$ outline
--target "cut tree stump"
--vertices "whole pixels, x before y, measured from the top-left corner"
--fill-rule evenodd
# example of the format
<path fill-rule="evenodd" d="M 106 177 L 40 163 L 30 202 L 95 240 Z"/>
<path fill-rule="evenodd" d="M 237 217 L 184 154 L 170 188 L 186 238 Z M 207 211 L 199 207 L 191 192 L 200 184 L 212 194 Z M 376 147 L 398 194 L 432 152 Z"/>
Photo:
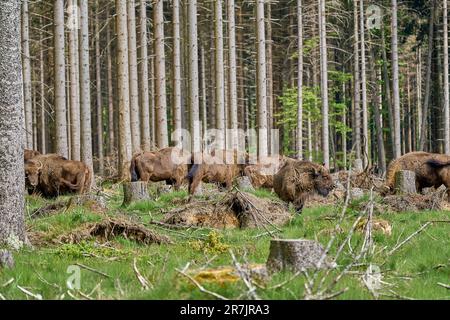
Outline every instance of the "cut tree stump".
<path fill-rule="evenodd" d="M 327 260 L 327 257 L 324 257 L 322 262 L 319 266 L 320 259 L 325 255 L 325 251 L 321 244 L 316 241 L 304 239 L 272 239 L 271 241 L 269 257 L 266 264 L 269 272 L 272 273 L 285 270 L 298 271 L 309 269 L 317 269 L 332 268 L 336 266 L 332 264 Z"/>
<path fill-rule="evenodd" d="M 136 182 L 128 182 L 123 184 L 124 198 L 123 205 L 128 205 L 133 202 L 145 200 L 149 200 L 150 198 L 147 187 L 147 182 L 138 181 Z"/>
<path fill-rule="evenodd" d="M 364 170 L 363 166 L 363 162 L 362 159 L 358 159 L 360 158 L 356 159 L 355 159 L 353 163 L 353 171 L 358 173 L 363 171 Z"/>
<path fill-rule="evenodd" d="M 14 266 L 14 262 L 13 255 L 8 251 L 3 249 L 1 250 L 0 251 L 0 268 L 13 268 Z"/>
<path fill-rule="evenodd" d="M 236 179 L 237 181 L 238 188 L 241 190 L 254 190 L 254 188 L 249 177 L 245 176 L 241 176 L 243 177 L 239 177 Z"/>
<path fill-rule="evenodd" d="M 398 194 L 410 194 L 415 193 L 417 192 L 416 187 L 415 174 L 413 171 L 405 170 L 401 170 L 395 173 L 395 192 Z"/>

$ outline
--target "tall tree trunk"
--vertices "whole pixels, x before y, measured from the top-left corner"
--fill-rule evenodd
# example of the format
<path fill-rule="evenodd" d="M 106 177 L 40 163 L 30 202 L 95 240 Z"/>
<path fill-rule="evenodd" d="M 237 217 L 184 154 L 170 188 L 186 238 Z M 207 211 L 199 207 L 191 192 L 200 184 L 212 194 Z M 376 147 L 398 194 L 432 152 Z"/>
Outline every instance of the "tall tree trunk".
<path fill-rule="evenodd" d="M 129 71 L 130 91 L 130 122 L 131 130 L 132 152 L 135 153 L 141 150 L 139 115 L 139 96 L 138 79 L 137 56 L 136 31 L 135 2 L 135 0 L 128 0 L 127 3 L 128 20 L 127 18 L 128 38 Z"/>
<path fill-rule="evenodd" d="M 388 69 L 388 63 L 386 45 L 385 33 L 384 28 L 381 28 L 382 47 L 383 69 L 383 81 L 385 89 L 385 100 L 387 107 L 388 113 L 387 111 L 390 130 L 389 129 L 390 137 L 392 157 L 393 155 L 395 158 L 395 141 L 394 122 L 393 109 L 390 84 L 390 79 Z"/>
<path fill-rule="evenodd" d="M 117 74 L 119 107 L 118 105 L 119 115 L 119 173 L 123 180 L 129 177 L 129 163 L 132 157 L 131 140 L 129 94 L 129 76 L 128 53 L 127 8 L 125 0 L 116 0 L 116 19 L 117 41 Z"/>
<path fill-rule="evenodd" d="M 39 151 L 44 154 L 46 153 L 46 133 L 45 100 L 46 93 L 45 88 L 45 82 L 44 59 L 44 45 L 43 32 L 42 27 L 39 32 L 39 64 L 40 86 L 40 118 L 40 146 Z M 43 20 L 40 16 L 40 25 L 43 25 Z"/>
<path fill-rule="evenodd" d="M 101 68 L 100 36 L 99 15 L 99 5 L 98 0 L 96 0 L 95 27 L 95 35 L 96 67 L 96 101 L 97 109 L 96 107 L 97 115 L 97 146 L 98 166 L 99 174 L 103 176 L 104 170 L 104 160 L 103 127 L 103 114 L 102 91 Z"/>
<path fill-rule="evenodd" d="M 450 155 L 450 116 L 449 93 L 449 70 L 448 39 L 448 25 L 447 0 L 444 0 L 443 3 L 443 56 L 444 64 L 443 68 L 444 84 L 444 129 L 444 135 L 445 153 Z"/>
<path fill-rule="evenodd" d="M 422 112 L 422 118 L 420 140 L 419 145 L 420 143 L 419 149 L 425 152 L 426 144 L 428 120 L 428 111 L 430 102 L 431 90 L 431 72 L 432 64 L 433 48 L 434 34 L 435 12 L 435 1 L 433 0 L 431 6 L 431 17 L 429 25 L 428 44 L 428 48 L 427 67 L 425 85 L 425 94 L 423 107 Z"/>
<path fill-rule="evenodd" d="M 0 245 L 4 245 L 10 240 L 26 241 L 26 235 L 24 217 L 24 193 L 25 187 L 24 183 L 23 140 L 23 112 L 22 105 L 23 101 L 22 74 L 22 69 L 20 53 L 20 1 L 2 1 L 0 8 L 0 114 Z"/>
<path fill-rule="evenodd" d="M 89 43 L 88 0 L 80 0 L 80 76 L 80 91 L 81 113 L 81 160 L 92 169 L 93 168 L 92 155 L 91 120 L 91 107 L 90 86 Z"/>
<path fill-rule="evenodd" d="M 361 61 L 361 87 L 362 109 L 362 133 L 364 148 L 364 153 L 363 158 L 364 166 L 367 166 L 370 162 L 369 146 L 370 142 L 369 135 L 368 119 L 369 117 L 368 113 L 367 100 L 367 87 L 366 64 L 365 41 L 365 22 L 364 5 L 363 0 L 360 0 L 360 27 Z"/>
<path fill-rule="evenodd" d="M 197 0 L 188 0 L 188 21 L 189 27 L 188 38 L 189 48 L 188 53 L 189 83 L 189 102 L 190 116 L 191 150 L 194 152 L 199 152 L 201 147 L 200 143 L 199 108 L 199 82 L 198 59 L 198 44 L 197 21 Z"/>
<path fill-rule="evenodd" d="M 263 159 L 268 156 L 267 125 L 267 87 L 266 64 L 265 30 L 264 0 L 257 0 L 256 7 L 256 31 L 257 53 L 257 96 L 258 118 L 258 157 Z"/>
<path fill-rule="evenodd" d="M 325 0 L 319 0 L 319 22 L 320 44 L 321 77 L 321 87 L 322 109 L 322 138 L 323 160 L 325 167 L 329 168 L 329 119 L 328 108 L 329 110 L 328 101 L 328 62 L 327 53 L 326 30 L 326 19 Z"/>
<path fill-rule="evenodd" d="M 149 84 L 148 80 L 149 76 L 148 56 L 147 21 L 147 0 L 140 0 L 140 18 L 139 22 L 140 26 L 140 65 L 139 63 L 140 71 L 140 111 L 141 147 L 145 150 L 150 150 L 151 143 L 150 134 L 150 122 L 149 109 L 150 105 L 149 100 Z"/>
<path fill-rule="evenodd" d="M 172 101 L 173 119 L 173 127 L 175 135 L 173 138 L 178 143 L 182 143 L 182 121 L 181 84 L 182 80 L 181 75 L 181 50 L 180 27 L 180 5 L 179 0 L 172 0 L 172 15 L 173 23 L 172 21 L 173 31 L 173 61 L 172 66 L 173 70 L 172 83 L 173 97 Z"/>
<path fill-rule="evenodd" d="M 166 87 L 165 56 L 164 47 L 164 27 L 163 4 L 163 0 L 154 0 L 153 9 L 154 36 L 155 38 L 154 42 L 155 52 L 155 84 L 156 122 L 155 120 L 156 128 L 156 145 L 160 148 L 168 147 L 167 116 Z"/>
<path fill-rule="evenodd" d="M 398 36 L 397 5 L 397 0 L 391 0 L 392 19 L 391 24 L 391 48 L 392 72 L 393 98 L 394 120 L 394 141 L 395 149 L 394 158 L 397 158 L 401 156 L 401 130 L 400 121 L 401 123 L 400 114 L 400 102 L 399 79 L 398 50 Z"/>
<path fill-rule="evenodd" d="M 54 80 L 54 87 L 55 97 L 54 101 L 55 109 L 55 125 L 56 153 L 68 158 L 67 126 L 66 115 L 66 88 L 65 84 L 66 80 L 65 77 L 64 32 L 64 0 L 55 0 L 54 3 Z"/>
<path fill-rule="evenodd" d="M 237 80 L 237 72 L 236 49 L 236 37 L 235 14 L 235 0 L 228 0 L 228 35 L 229 39 L 228 44 L 229 47 L 228 52 L 229 76 L 229 84 L 228 88 L 229 94 L 229 102 L 232 134 L 230 138 L 231 138 L 231 143 L 227 144 L 234 149 L 238 149 L 238 137 L 237 133 L 238 125 L 238 107 Z"/>
<path fill-rule="evenodd" d="M 271 150 L 275 147 L 273 139 L 277 138 L 272 136 L 272 130 L 274 123 L 274 111 L 273 78 L 273 56 L 272 23 L 272 7 L 271 0 L 267 0 L 267 32 L 266 30 L 267 37 L 266 41 L 267 45 L 267 105 L 268 127 L 268 138 L 269 142 L 268 153 L 272 155 L 273 153 L 277 154 L 278 150 Z"/>
<path fill-rule="evenodd" d="M 28 0 L 22 0 L 22 26 L 21 30 L 22 34 L 22 54 L 23 76 L 24 103 L 25 115 L 25 136 L 26 147 L 29 149 L 33 149 L 33 115 L 32 111 L 31 72 L 30 54 L 29 31 L 29 21 Z"/>
<path fill-rule="evenodd" d="M 298 98 L 297 105 L 297 156 L 299 160 L 303 160 L 303 33 L 302 0 L 297 0 L 297 8 L 298 30 L 298 34 L 297 38 L 298 44 L 297 50 L 298 58 L 298 78 L 297 87 L 298 93 L 297 100 Z"/>
<path fill-rule="evenodd" d="M 225 96 L 224 98 L 225 90 L 224 74 L 223 39 L 222 6 L 222 0 L 216 0 L 214 6 L 214 12 L 215 48 L 215 84 L 216 120 L 217 138 L 216 138 L 218 149 L 225 149 L 225 130 L 226 126 L 225 117 Z"/>
<path fill-rule="evenodd" d="M 70 10 L 70 18 L 74 24 L 70 26 L 68 33 L 69 41 L 69 50 L 70 77 L 69 75 L 70 83 L 70 122 L 71 154 L 71 159 L 78 161 L 81 159 L 80 154 L 80 111 L 79 88 L 79 65 L 78 36 L 78 9 L 77 0 L 68 0 L 68 7 Z"/>
<path fill-rule="evenodd" d="M 356 156 L 357 159 L 361 159 L 361 100 L 361 88 L 360 75 L 359 52 L 359 43 L 358 10 L 358 4 L 357 0 L 354 0 L 353 6 L 354 12 L 354 76 L 354 118 L 355 122 L 353 126 L 353 138 L 355 146 Z"/>
<path fill-rule="evenodd" d="M 114 122 L 115 124 L 114 117 L 114 99 L 113 92 L 114 92 L 112 76 L 112 64 L 111 41 L 111 28 L 109 24 L 106 28 L 107 53 L 107 76 L 108 98 L 108 152 L 109 156 L 113 155 L 115 147 L 115 131 Z M 109 6 L 107 10 L 108 12 L 107 19 L 110 20 L 110 11 Z"/>
<path fill-rule="evenodd" d="M 207 121 L 208 117 L 207 112 L 207 96 L 206 91 L 207 93 L 206 76 L 206 65 L 205 60 L 206 60 L 204 47 L 205 46 L 201 45 L 200 53 L 201 67 L 201 93 L 202 91 L 201 98 L 202 96 L 201 103 L 201 120 L 203 132 L 202 130 L 202 135 L 203 137 L 205 133 L 208 128 L 207 125 Z"/>

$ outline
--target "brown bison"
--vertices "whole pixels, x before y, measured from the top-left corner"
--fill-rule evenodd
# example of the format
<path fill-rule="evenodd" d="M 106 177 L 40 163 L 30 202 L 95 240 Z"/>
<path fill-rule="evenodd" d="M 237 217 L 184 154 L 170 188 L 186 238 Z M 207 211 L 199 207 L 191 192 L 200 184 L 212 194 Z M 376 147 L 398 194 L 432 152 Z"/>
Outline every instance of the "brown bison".
<path fill-rule="evenodd" d="M 174 147 L 168 147 L 158 151 L 146 152 L 142 152 L 134 155 L 131 161 L 130 170 L 132 182 L 138 181 L 151 182 L 166 181 L 167 184 L 175 185 L 174 186 L 177 191 L 184 181 L 188 171 L 188 166 L 190 162 L 190 155 L 182 150 Z"/>
<path fill-rule="evenodd" d="M 248 156 L 243 153 L 230 151 L 216 150 L 211 152 L 211 154 L 205 153 L 200 154 L 201 158 L 201 163 L 199 164 L 193 159 L 194 164 L 192 165 L 187 176 L 189 184 L 189 194 L 194 194 L 200 182 L 211 183 L 215 183 L 229 190 L 232 188 L 234 179 L 244 174 L 245 167 L 248 162 Z M 193 158 L 200 156 L 197 153 Z"/>
<path fill-rule="evenodd" d="M 285 163 L 289 161 L 296 161 L 287 157 L 279 156 L 277 157 L 273 156 L 271 157 L 267 157 L 264 161 L 259 163 L 246 166 L 244 170 L 244 174 L 249 178 L 254 188 L 262 188 L 273 189 L 273 180 L 274 176 Z"/>
<path fill-rule="evenodd" d="M 438 154 L 423 152 L 410 152 L 394 160 L 389 164 L 386 177 L 385 189 L 382 193 L 390 193 L 394 191 L 395 177 L 396 172 L 403 170 L 407 170 L 415 172 L 416 180 L 416 187 L 419 192 L 421 192 L 423 188 L 432 187 L 437 188 L 444 184 L 448 189 L 450 186 L 450 156 L 442 154 Z"/>
<path fill-rule="evenodd" d="M 315 191 L 323 196 L 327 196 L 334 187 L 334 184 L 331 176 L 328 170 L 324 166 L 307 161 L 288 161 L 274 176 L 274 190 L 281 199 L 289 203 L 292 202 L 296 209 L 300 213 L 309 194 Z"/>
<path fill-rule="evenodd" d="M 46 155 L 39 155 L 29 160 L 25 163 L 26 185 L 29 191 L 41 193 L 45 197 L 56 197 L 62 194 L 69 193 L 75 193 L 82 194 L 90 190 L 92 179 L 92 173 L 88 166 L 82 162 L 69 160 L 57 154 L 50 154 Z"/>
<path fill-rule="evenodd" d="M 24 162 L 26 162 L 31 159 L 37 156 L 42 154 L 40 152 L 35 150 L 25 149 L 24 152 Z"/>

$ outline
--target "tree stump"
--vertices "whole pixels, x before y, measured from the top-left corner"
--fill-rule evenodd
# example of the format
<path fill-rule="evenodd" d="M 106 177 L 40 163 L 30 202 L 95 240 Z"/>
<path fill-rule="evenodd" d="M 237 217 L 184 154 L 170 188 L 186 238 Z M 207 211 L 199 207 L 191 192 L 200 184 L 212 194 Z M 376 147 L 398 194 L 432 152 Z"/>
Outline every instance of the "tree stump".
<path fill-rule="evenodd" d="M 395 192 L 398 194 L 407 194 L 416 193 L 416 183 L 415 174 L 413 171 L 405 170 L 401 170 L 395 173 Z"/>
<path fill-rule="evenodd" d="M 361 172 L 365 169 L 363 167 L 363 163 L 362 159 L 358 159 L 360 158 L 356 159 L 355 159 L 353 163 L 353 171 L 359 173 L 357 172 Z"/>
<path fill-rule="evenodd" d="M 14 260 L 12 255 L 11 252 L 10 252 L 6 250 L 0 250 L 0 268 L 13 268 L 14 266 Z"/>
<path fill-rule="evenodd" d="M 145 200 L 149 200 L 150 198 L 147 187 L 147 183 L 140 181 L 136 181 L 138 182 L 131 182 L 125 183 L 123 184 L 124 198 L 123 205 L 128 205 L 133 202 Z"/>
<path fill-rule="evenodd" d="M 249 177 L 245 176 L 241 177 L 238 177 L 237 180 L 237 184 L 239 189 L 244 190 L 254 190 L 254 188 Z"/>
<path fill-rule="evenodd" d="M 319 264 L 320 260 L 325 253 L 325 251 L 320 243 L 312 240 L 302 239 L 272 239 L 271 241 L 269 257 L 266 264 L 267 268 L 270 273 L 276 272 L 284 270 L 299 271 L 307 269 L 321 269 L 335 267 L 325 257 L 320 265 Z"/>

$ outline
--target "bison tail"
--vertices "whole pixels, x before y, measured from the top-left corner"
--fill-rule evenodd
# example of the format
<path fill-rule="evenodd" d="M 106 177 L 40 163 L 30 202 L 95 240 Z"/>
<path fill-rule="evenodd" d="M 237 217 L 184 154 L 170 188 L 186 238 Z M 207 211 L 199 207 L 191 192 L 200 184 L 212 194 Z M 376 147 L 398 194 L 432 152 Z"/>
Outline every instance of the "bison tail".
<path fill-rule="evenodd" d="M 139 180 L 139 174 L 136 169 L 136 158 L 134 157 L 131 161 L 130 170 L 131 178 L 131 182 L 135 182 Z"/>
<path fill-rule="evenodd" d="M 444 162 L 435 159 L 431 159 L 429 160 L 425 163 L 433 168 L 441 168 L 450 165 L 450 161 Z"/>
<path fill-rule="evenodd" d="M 199 166 L 198 164 L 193 164 L 186 177 L 186 178 L 189 182 L 190 183 L 191 183 L 196 174 L 198 170 Z"/>

